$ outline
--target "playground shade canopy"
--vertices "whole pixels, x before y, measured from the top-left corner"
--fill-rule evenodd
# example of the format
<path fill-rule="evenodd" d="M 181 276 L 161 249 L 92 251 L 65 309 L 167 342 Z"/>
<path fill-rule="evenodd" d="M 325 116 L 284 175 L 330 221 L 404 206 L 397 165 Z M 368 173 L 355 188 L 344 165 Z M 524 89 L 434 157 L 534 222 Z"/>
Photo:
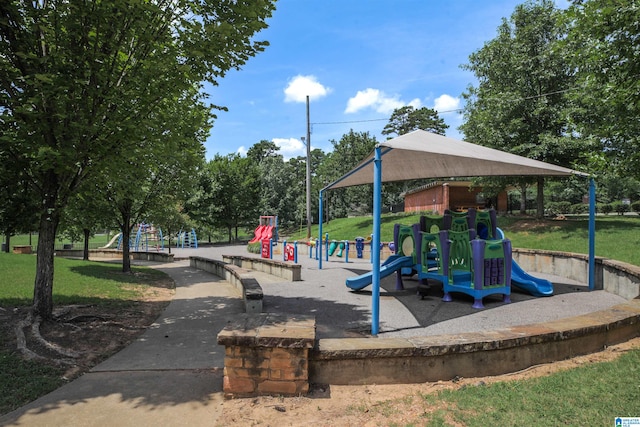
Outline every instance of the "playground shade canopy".
<path fill-rule="evenodd" d="M 491 176 L 555 176 L 588 175 L 574 170 L 539 161 L 421 130 L 417 130 L 378 144 L 373 152 L 352 170 L 320 191 L 319 210 L 319 240 L 322 241 L 322 232 L 323 192 L 330 189 L 373 183 L 373 230 L 372 247 L 378 247 L 380 243 L 380 226 L 382 182 L 390 182 L 426 178 L 476 177 Z M 379 327 L 380 276 L 380 251 L 372 251 L 372 262 L 374 266 L 372 273 L 372 335 L 377 335 Z M 594 249 L 593 237 L 595 228 L 594 209 L 595 191 L 593 185 L 590 190 L 590 221 L 589 288 L 593 289 L 594 265 Z M 319 268 L 322 269 L 322 245 L 319 245 Z"/>
<path fill-rule="evenodd" d="M 417 130 L 412 132 L 378 144 L 382 151 L 383 164 L 382 173 L 382 182 L 387 182 L 426 178 L 471 177 L 492 176 L 552 176 L 587 175 L 577 171 L 490 148 L 421 130 Z M 348 173 L 333 183 L 328 185 L 325 189 L 338 188 L 373 183 L 373 169 L 374 153 L 372 153 Z"/>

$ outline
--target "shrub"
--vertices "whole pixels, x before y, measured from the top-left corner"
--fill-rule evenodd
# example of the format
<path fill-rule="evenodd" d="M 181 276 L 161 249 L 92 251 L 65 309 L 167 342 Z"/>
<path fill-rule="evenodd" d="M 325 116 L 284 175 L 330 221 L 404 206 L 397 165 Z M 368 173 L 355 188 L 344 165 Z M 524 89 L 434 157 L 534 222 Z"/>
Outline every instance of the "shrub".
<path fill-rule="evenodd" d="M 613 205 L 614 210 L 619 214 L 617 215 L 624 215 L 624 213 L 629 212 L 630 208 L 629 205 L 625 204 L 624 204 L 621 202 L 617 202 L 613 203 Z"/>
<path fill-rule="evenodd" d="M 607 215 L 613 211 L 613 207 L 612 204 L 606 203 L 602 204 L 601 204 L 599 209 L 598 210 L 604 214 Z"/>
<path fill-rule="evenodd" d="M 634 213 L 635 212 L 640 215 L 640 201 L 636 201 L 632 203 L 631 204 L 631 209 Z"/>
<path fill-rule="evenodd" d="M 549 202 L 547 205 L 547 210 L 546 208 L 547 213 L 551 215 L 558 214 L 565 214 L 570 213 L 571 204 L 567 201 L 561 201 L 557 202 Z"/>
<path fill-rule="evenodd" d="M 260 254 L 261 252 L 261 241 L 257 241 L 259 242 L 249 243 L 247 246 L 247 251 L 250 253 Z"/>
<path fill-rule="evenodd" d="M 589 209 L 588 205 L 581 203 L 577 203 L 579 204 L 575 204 L 571 205 L 569 209 L 569 213 L 574 214 L 583 214 L 588 213 Z"/>

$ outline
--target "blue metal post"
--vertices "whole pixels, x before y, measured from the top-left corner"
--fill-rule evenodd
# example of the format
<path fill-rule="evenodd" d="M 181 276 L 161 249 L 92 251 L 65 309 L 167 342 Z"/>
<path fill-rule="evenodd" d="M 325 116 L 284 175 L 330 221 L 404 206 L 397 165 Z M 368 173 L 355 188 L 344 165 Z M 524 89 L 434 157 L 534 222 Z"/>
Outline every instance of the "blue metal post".
<path fill-rule="evenodd" d="M 294 263 L 298 264 L 298 243 L 296 240 L 294 243 Z"/>
<path fill-rule="evenodd" d="M 325 241 L 326 249 L 325 247 L 326 252 L 325 257 L 326 255 L 326 260 L 328 263 L 329 257 L 329 233 L 325 233 Z"/>
<path fill-rule="evenodd" d="M 373 236 L 371 244 L 372 267 L 372 319 L 371 332 L 373 336 L 377 336 L 379 329 L 379 314 L 380 292 L 380 248 L 381 204 L 382 172 L 382 160 L 381 149 L 378 145 L 375 149 L 373 185 Z"/>
<path fill-rule="evenodd" d="M 286 247 L 287 241 L 285 240 L 283 240 L 283 261 L 284 261 L 288 260 L 286 258 Z"/>
<path fill-rule="evenodd" d="M 347 239 L 345 242 L 345 248 L 346 252 L 345 257 L 345 263 L 348 263 L 349 247 L 349 242 Z"/>
<path fill-rule="evenodd" d="M 373 263 L 374 259 L 373 254 L 373 234 L 371 234 L 370 237 L 371 237 L 370 242 L 371 246 L 370 263 L 374 264 Z"/>
<path fill-rule="evenodd" d="M 590 204 L 589 211 L 589 261 L 588 283 L 589 289 L 592 292 L 595 288 L 595 221 L 596 199 L 596 188 L 594 179 L 590 177 L 589 190 L 589 200 Z"/>
<path fill-rule="evenodd" d="M 273 259 L 273 251 L 274 253 L 273 244 L 273 239 L 269 239 L 269 244 L 270 248 L 269 252 L 270 256 L 270 259 Z"/>
<path fill-rule="evenodd" d="M 319 262 L 318 267 L 321 271 L 322 267 L 321 244 L 322 239 L 323 225 L 323 191 L 319 191 L 319 239 L 320 245 L 318 245 L 318 241 L 316 241 L 316 258 Z"/>

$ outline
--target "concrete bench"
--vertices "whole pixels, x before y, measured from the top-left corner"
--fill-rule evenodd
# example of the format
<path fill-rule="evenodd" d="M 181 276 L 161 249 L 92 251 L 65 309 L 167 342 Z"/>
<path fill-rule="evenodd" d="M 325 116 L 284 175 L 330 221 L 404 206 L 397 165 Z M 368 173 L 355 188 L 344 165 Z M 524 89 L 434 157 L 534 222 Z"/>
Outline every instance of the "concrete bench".
<path fill-rule="evenodd" d="M 222 255 L 223 261 L 246 269 L 258 271 L 273 275 L 284 279 L 288 281 L 301 281 L 301 265 L 270 259 L 232 255 Z"/>
<path fill-rule="evenodd" d="M 32 246 L 28 245 L 16 245 L 18 246 L 13 246 L 13 253 L 16 254 L 31 254 L 32 252 Z"/>
<path fill-rule="evenodd" d="M 263 292 L 259 283 L 255 278 L 251 276 L 251 271 L 238 266 L 221 261 L 202 257 L 191 256 L 189 259 L 191 267 L 197 268 L 211 273 L 225 280 L 236 287 L 242 294 L 246 313 L 261 313 L 263 304 Z"/>

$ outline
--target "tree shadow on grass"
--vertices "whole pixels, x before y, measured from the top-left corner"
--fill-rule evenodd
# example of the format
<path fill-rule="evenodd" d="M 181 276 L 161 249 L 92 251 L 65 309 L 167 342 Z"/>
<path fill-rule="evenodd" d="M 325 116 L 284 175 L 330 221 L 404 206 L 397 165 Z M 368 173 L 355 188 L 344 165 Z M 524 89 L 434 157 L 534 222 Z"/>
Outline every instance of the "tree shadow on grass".
<path fill-rule="evenodd" d="M 150 286 L 157 286 L 166 287 L 166 281 L 161 279 L 167 278 L 166 274 L 160 271 L 148 268 L 143 268 L 132 266 L 132 273 L 124 273 L 120 264 L 106 263 L 87 263 L 89 264 L 70 267 L 69 271 L 82 276 L 91 277 L 98 279 L 109 280 L 122 283 L 129 283 L 144 284 Z"/>

